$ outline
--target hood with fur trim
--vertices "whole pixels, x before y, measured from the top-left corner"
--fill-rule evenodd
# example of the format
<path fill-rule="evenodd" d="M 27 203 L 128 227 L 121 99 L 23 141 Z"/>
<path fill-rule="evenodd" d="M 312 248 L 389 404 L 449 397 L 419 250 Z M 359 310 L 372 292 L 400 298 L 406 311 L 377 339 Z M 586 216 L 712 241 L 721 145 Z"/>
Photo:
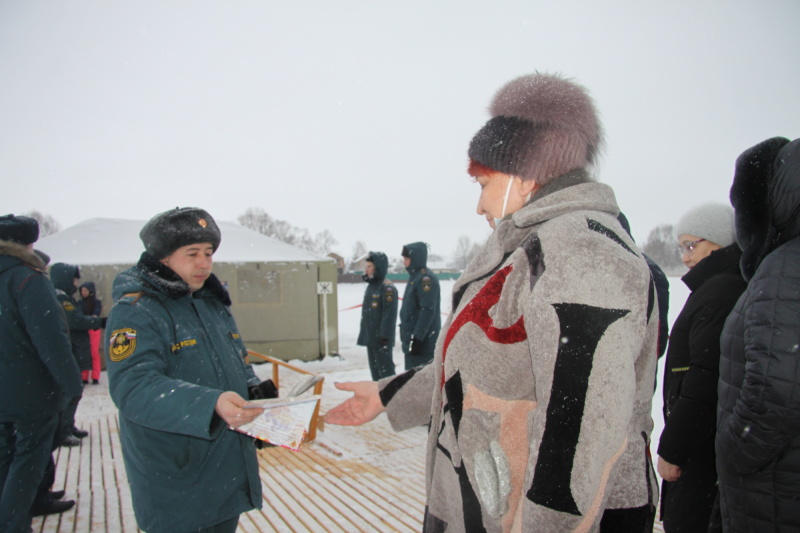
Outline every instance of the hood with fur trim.
<path fill-rule="evenodd" d="M 741 269 L 746 281 L 751 278 L 764 258 L 777 247 L 800 234 L 800 153 L 800 139 L 790 142 L 787 138 L 775 137 L 766 140 L 746 150 L 737 158 L 734 178 L 730 193 L 730 200 L 735 210 L 737 241 L 742 250 Z"/>

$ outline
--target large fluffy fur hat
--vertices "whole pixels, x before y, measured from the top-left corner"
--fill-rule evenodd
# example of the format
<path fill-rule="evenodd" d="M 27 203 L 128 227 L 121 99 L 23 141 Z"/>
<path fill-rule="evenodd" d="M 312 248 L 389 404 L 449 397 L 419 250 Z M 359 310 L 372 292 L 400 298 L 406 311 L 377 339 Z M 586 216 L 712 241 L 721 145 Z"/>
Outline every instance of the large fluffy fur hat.
<path fill-rule="evenodd" d="M 140 237 L 148 253 L 157 259 L 166 257 L 179 248 L 190 244 L 203 243 L 211 243 L 215 252 L 221 241 L 221 233 L 216 223 L 209 213 L 202 209 L 193 207 L 177 208 L 156 215 L 145 224 L 140 233 Z"/>
<path fill-rule="evenodd" d="M 603 132 L 594 104 L 586 89 L 571 80 L 556 75 L 537 73 L 512 80 L 500 89 L 493 98 L 489 110 L 492 117 L 472 139 L 468 153 L 471 160 L 500 172 L 544 184 L 556 177 L 577 169 L 590 167 L 595 163 L 603 144 Z"/>
<path fill-rule="evenodd" d="M 771 218 L 769 196 L 770 186 L 774 175 L 776 158 L 781 149 L 789 143 L 788 139 L 781 137 L 772 137 L 744 151 L 736 160 L 734 179 L 730 192 L 730 200 L 735 212 L 735 221 L 737 241 L 743 253 L 740 262 L 742 274 L 748 280 L 752 277 L 761 261 L 775 246 L 777 237 Z"/>

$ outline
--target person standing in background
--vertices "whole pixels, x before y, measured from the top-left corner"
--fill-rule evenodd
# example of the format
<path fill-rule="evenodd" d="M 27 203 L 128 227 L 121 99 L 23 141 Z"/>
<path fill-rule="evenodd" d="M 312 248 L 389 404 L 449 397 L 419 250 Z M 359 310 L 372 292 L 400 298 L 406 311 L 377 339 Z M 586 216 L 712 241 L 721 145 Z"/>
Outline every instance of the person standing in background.
<path fill-rule="evenodd" d="M 7 215 L 0 218 L 0 531 L 7 533 L 29 533 L 31 525 L 30 510 L 51 455 L 52 446 L 59 423 L 59 413 L 69 399 L 81 393 L 80 373 L 72 353 L 66 322 L 51 283 L 45 274 L 43 259 L 32 249 L 40 231 L 35 219 L 22 216 Z M 74 502 L 62 502 L 61 507 L 71 508 Z"/>
<path fill-rule="evenodd" d="M 102 336 L 102 329 L 88 329 L 91 358 L 91 371 L 87 370 L 82 371 L 83 384 L 88 384 L 90 377 L 94 385 L 98 385 L 101 372 L 100 344 Z M 102 312 L 102 301 L 96 297 L 96 287 L 94 282 L 85 282 L 79 288 L 81 298 L 79 302 L 82 312 L 86 315 L 96 317 L 100 317 Z"/>
<path fill-rule="evenodd" d="M 393 283 L 386 278 L 388 271 L 388 258 L 384 253 L 371 251 L 367 254 L 365 273 L 363 278 L 368 284 L 363 298 L 360 328 L 357 344 L 361 346 L 366 346 L 371 374 L 373 381 L 396 374 L 392 354 L 395 341 L 395 333 L 398 310 L 398 297 L 397 290 Z"/>
<path fill-rule="evenodd" d="M 440 298 L 440 290 L 438 278 L 427 267 L 428 248 L 424 242 L 415 242 L 405 245 L 402 249 L 404 264 L 409 274 L 409 279 L 404 292 L 403 301 L 399 314 L 400 318 L 400 331 L 402 347 L 405 357 L 405 370 L 426 364 L 432 361 L 435 347 L 441 327 Z"/>
<path fill-rule="evenodd" d="M 717 494 L 717 478 L 714 447 L 716 424 L 717 388 L 719 379 L 720 337 L 724 323 L 746 286 L 739 268 L 741 252 L 735 241 L 734 212 L 730 206 L 723 204 L 703 204 L 687 211 L 675 225 L 679 253 L 683 262 L 690 270 L 681 278 L 691 292 L 673 325 L 666 356 L 663 389 L 663 413 L 665 425 L 659 440 L 657 468 L 662 479 L 661 516 L 666 533 L 705 533 L 708 529 L 712 506 Z"/>
<path fill-rule="evenodd" d="M 80 278 L 79 266 L 62 263 L 54 263 L 50 269 L 50 275 L 58 299 L 66 316 L 70 332 L 73 354 L 80 370 L 85 371 L 91 369 L 91 357 L 89 336 L 88 331 L 93 329 L 98 330 L 103 327 L 104 320 L 99 317 L 87 316 L 81 310 L 73 295 L 78 290 L 77 283 Z M 79 440 L 87 436 L 88 432 L 75 426 L 75 414 L 82 396 L 82 392 L 72 399 L 62 414 L 62 421 L 60 445 L 65 446 L 76 446 L 80 444 Z"/>

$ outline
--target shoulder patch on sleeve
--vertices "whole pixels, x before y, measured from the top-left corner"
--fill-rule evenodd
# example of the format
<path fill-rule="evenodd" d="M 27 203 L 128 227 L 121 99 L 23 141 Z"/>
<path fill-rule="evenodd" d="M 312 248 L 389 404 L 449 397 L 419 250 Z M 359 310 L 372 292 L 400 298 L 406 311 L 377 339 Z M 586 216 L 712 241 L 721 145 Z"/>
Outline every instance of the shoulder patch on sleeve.
<path fill-rule="evenodd" d="M 62 307 L 63 307 L 65 311 L 70 312 L 74 311 L 75 307 L 71 302 L 67 301 L 63 301 L 62 303 Z"/>
<path fill-rule="evenodd" d="M 109 356 L 112 362 L 119 362 L 129 357 L 134 353 L 136 346 L 136 341 L 137 333 L 135 329 L 128 328 L 114 330 L 111 335 L 109 342 Z"/>

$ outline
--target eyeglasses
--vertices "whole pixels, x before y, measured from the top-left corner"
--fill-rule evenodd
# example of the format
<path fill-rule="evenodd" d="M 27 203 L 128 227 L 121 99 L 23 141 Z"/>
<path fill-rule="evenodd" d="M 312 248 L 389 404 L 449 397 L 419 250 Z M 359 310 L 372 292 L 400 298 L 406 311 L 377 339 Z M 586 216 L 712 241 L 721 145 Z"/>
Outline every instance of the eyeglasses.
<path fill-rule="evenodd" d="M 678 254 L 682 257 L 691 254 L 696 248 L 698 243 L 704 242 L 707 240 L 703 238 L 693 241 L 684 241 L 679 244 L 678 249 Z"/>

